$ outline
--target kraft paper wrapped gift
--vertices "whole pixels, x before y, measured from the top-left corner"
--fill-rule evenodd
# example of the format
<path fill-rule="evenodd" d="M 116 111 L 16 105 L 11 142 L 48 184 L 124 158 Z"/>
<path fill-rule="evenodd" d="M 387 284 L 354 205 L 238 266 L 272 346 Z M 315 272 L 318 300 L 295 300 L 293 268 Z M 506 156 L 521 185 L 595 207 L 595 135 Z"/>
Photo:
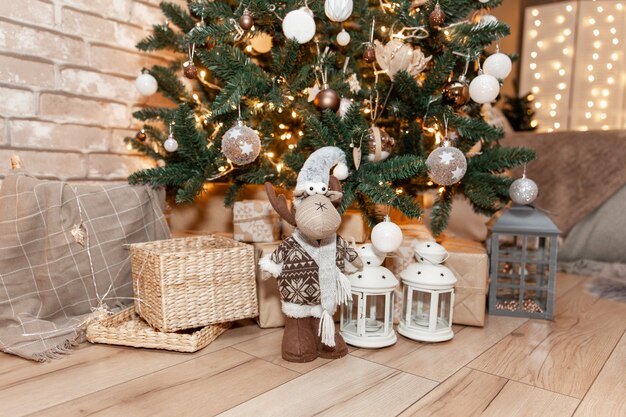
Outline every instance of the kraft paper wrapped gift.
<path fill-rule="evenodd" d="M 266 328 L 283 327 L 285 323 L 285 317 L 281 309 L 281 301 L 277 281 L 269 273 L 262 270 L 258 265 L 258 261 L 262 256 L 270 254 L 283 242 L 281 240 L 269 243 L 254 243 L 256 258 L 256 276 L 258 296 L 259 315 L 256 320 L 260 328 Z"/>
<path fill-rule="evenodd" d="M 356 210 L 348 210 L 343 214 L 341 225 L 337 232 L 342 237 L 348 242 L 352 242 L 353 239 L 357 243 L 363 243 L 367 241 L 370 231 L 370 230 L 360 211 Z M 287 222 L 283 221 L 282 228 L 282 234 L 283 238 L 289 237 L 293 231 L 293 226 L 289 225 Z"/>
<path fill-rule="evenodd" d="M 235 202 L 233 209 L 234 240 L 251 243 L 258 242 L 272 242 L 280 239 L 280 218 L 268 201 L 256 200 L 243 200 L 245 201 Z"/>
<path fill-rule="evenodd" d="M 489 262 L 485 247 L 481 242 L 448 238 L 444 238 L 440 243 L 447 249 L 450 255 L 445 265 L 452 270 L 458 280 L 455 286 L 455 299 L 453 317 L 453 323 L 458 324 L 484 327 L 485 321 L 486 298 L 488 291 L 488 268 Z"/>

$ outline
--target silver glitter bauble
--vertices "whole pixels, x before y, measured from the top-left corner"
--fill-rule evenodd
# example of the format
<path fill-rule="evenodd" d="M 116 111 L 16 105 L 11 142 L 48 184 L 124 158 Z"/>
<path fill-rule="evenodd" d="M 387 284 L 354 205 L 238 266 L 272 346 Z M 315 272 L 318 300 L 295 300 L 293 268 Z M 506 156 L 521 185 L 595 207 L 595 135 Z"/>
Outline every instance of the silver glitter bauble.
<path fill-rule="evenodd" d="M 460 181 L 466 173 L 467 167 L 467 161 L 465 156 L 462 151 L 452 146 L 440 147 L 432 151 L 428 157 L 426 163 L 428 170 L 428 174 L 431 180 L 437 184 L 446 186 L 454 184 Z"/>
<path fill-rule="evenodd" d="M 536 198 L 538 194 L 538 187 L 536 183 L 532 180 L 526 177 L 522 177 L 514 181 L 511 186 L 509 190 L 509 194 L 513 202 L 522 205 L 527 205 L 532 203 Z"/>
<path fill-rule="evenodd" d="M 261 147 L 260 139 L 257 133 L 252 129 L 246 126 L 243 121 L 237 121 L 233 127 L 226 131 L 222 139 L 221 149 L 223 154 L 236 165 L 244 165 L 253 162 L 259 155 Z"/>

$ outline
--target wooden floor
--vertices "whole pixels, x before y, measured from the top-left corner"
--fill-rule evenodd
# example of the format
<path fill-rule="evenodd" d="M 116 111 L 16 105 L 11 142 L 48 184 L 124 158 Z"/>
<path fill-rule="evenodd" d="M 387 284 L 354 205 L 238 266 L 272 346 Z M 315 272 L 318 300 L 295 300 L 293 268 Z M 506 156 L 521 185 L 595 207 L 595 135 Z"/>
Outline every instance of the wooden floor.
<path fill-rule="evenodd" d="M 306 365 L 284 362 L 280 356 L 281 329 L 261 329 L 250 323 L 229 330 L 204 350 L 193 354 L 85 344 L 66 358 L 45 364 L 39 364 L 0 353 L 0 415 L 12 417 L 26 415 L 49 416 L 208 416 L 220 413 L 231 416 L 294 416 L 298 415 L 365 416 L 544 416 L 626 416 L 626 304 L 593 297 L 584 290 L 585 278 L 563 274 L 559 276 L 555 318 L 554 322 L 519 318 L 489 316 L 485 328 L 455 326 L 455 338 L 451 341 L 438 344 L 424 344 L 401 338 L 393 347 L 377 350 L 355 349 L 347 357 L 334 361 L 319 359 Z"/>

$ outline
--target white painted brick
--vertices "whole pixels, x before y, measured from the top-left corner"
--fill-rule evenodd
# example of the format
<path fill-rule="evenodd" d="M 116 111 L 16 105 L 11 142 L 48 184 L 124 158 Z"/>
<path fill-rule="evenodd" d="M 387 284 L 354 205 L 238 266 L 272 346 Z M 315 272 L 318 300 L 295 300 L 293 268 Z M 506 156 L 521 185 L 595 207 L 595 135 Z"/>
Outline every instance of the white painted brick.
<path fill-rule="evenodd" d="M 57 0 L 58 3 L 76 8 L 77 9 L 124 21 L 128 20 L 129 14 L 129 10 L 130 0 Z"/>
<path fill-rule="evenodd" d="M 34 95 L 31 91 L 22 90 L 10 88 L 0 87 L 0 116 L 26 116 L 35 114 L 36 105 Z"/>
<path fill-rule="evenodd" d="M 126 106 L 121 104 L 91 100 L 50 93 L 43 93 L 40 98 L 40 115 L 46 118 L 61 122 L 90 124 L 103 126 L 120 127 L 127 127 L 130 119 Z"/>
<path fill-rule="evenodd" d="M 142 3 L 136 2 L 136 1 L 132 3 L 131 10 L 131 20 L 133 23 L 141 25 L 147 28 L 151 28 L 155 24 L 159 24 L 164 22 L 165 17 L 161 10 L 158 6 L 152 6 Z"/>
<path fill-rule="evenodd" d="M 135 46 L 139 41 L 145 37 L 148 32 L 138 27 L 122 23 L 117 22 L 116 24 L 114 36 L 115 44 L 118 46 L 124 47 L 132 50 L 136 50 Z"/>
<path fill-rule="evenodd" d="M 7 124 L 5 119 L 0 118 L 0 145 L 3 145 L 8 144 L 9 140 L 8 142 L 7 127 L 6 129 Z"/>
<path fill-rule="evenodd" d="M 106 151 L 108 148 L 110 133 L 107 129 L 88 126 L 72 125 L 65 125 L 47 122 L 28 120 L 14 120 L 10 122 L 11 138 L 11 146 L 18 148 L 28 148 L 75 151 L 82 152 L 99 152 Z"/>
<path fill-rule="evenodd" d="M 119 155 L 89 154 L 89 168 L 88 175 L 89 179 L 96 179 L 119 180 L 126 179 L 132 173 L 139 170 L 154 166 L 154 161 L 146 157 Z"/>
<path fill-rule="evenodd" d="M 37 176 L 51 178 L 58 178 L 62 180 L 85 178 L 87 170 L 84 156 L 79 154 L 71 153 L 48 152 L 5 150 L 0 150 L 0 172 L 6 173 L 10 171 L 10 160 L 11 156 L 17 154 L 22 161 L 24 168 L 31 174 Z"/>
<path fill-rule="evenodd" d="M 149 68 L 156 64 L 159 65 L 167 66 L 168 62 L 163 58 L 163 51 L 158 51 L 158 57 L 154 57 L 138 51 L 134 52 L 129 51 L 98 44 L 99 45 L 91 45 L 90 51 L 91 59 L 91 67 L 96 68 L 102 71 L 136 77 L 144 67 Z M 172 55 L 168 53 L 165 58 Z"/>
<path fill-rule="evenodd" d="M 142 126 L 138 125 L 137 129 L 116 129 L 112 131 L 108 148 L 109 152 L 117 154 L 122 154 L 139 155 L 139 152 L 127 148 L 127 144 L 123 141 L 127 137 L 134 137 Z"/>
<path fill-rule="evenodd" d="M 34 87 L 47 88 L 55 87 L 55 77 L 53 64 L 7 56 L 0 55 L 0 82 L 8 83 L 16 85 L 26 85 Z"/>
<path fill-rule="evenodd" d="M 104 42 L 109 42 L 114 41 L 115 26 L 115 22 L 96 16 L 71 9 L 62 9 L 62 23 L 61 27 L 64 32 L 78 36 L 88 40 L 96 40 Z"/>
<path fill-rule="evenodd" d="M 140 96 L 134 85 L 134 80 L 100 73 L 92 71 L 86 71 L 81 69 L 68 68 L 61 70 L 61 89 L 74 94 L 128 101 L 133 102 Z"/>
<path fill-rule="evenodd" d="M 0 21 L 0 50 L 7 52 L 11 52 L 23 55 L 30 55 L 66 62 L 70 62 L 79 64 L 84 62 L 83 46 L 83 42 L 79 40 L 47 31 L 35 29 L 17 24 L 4 21 Z"/>
<path fill-rule="evenodd" d="M 52 27 L 54 27 L 54 8 L 52 4 L 36 0 L 4 0 L 0 2 L 0 16 L 14 20 L 21 21 L 31 24 Z"/>

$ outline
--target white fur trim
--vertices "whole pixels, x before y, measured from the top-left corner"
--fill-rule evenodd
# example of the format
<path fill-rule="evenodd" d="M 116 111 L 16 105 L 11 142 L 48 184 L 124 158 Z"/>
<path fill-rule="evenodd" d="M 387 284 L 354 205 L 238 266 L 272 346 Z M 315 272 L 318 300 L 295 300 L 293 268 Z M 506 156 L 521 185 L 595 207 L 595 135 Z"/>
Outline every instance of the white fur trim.
<path fill-rule="evenodd" d="M 346 273 L 350 274 L 358 271 L 358 268 L 357 268 L 351 263 L 347 261 L 345 261 L 344 264 L 344 269 Z"/>
<path fill-rule="evenodd" d="M 282 310 L 285 315 L 292 318 L 296 318 L 315 317 L 320 318 L 323 310 L 321 305 L 304 305 L 298 304 L 282 301 Z"/>
<path fill-rule="evenodd" d="M 268 254 L 262 257 L 259 261 L 259 265 L 261 269 L 271 274 L 272 276 L 277 277 L 282 273 L 282 264 L 278 264 L 274 262 L 270 259 L 271 255 Z"/>

